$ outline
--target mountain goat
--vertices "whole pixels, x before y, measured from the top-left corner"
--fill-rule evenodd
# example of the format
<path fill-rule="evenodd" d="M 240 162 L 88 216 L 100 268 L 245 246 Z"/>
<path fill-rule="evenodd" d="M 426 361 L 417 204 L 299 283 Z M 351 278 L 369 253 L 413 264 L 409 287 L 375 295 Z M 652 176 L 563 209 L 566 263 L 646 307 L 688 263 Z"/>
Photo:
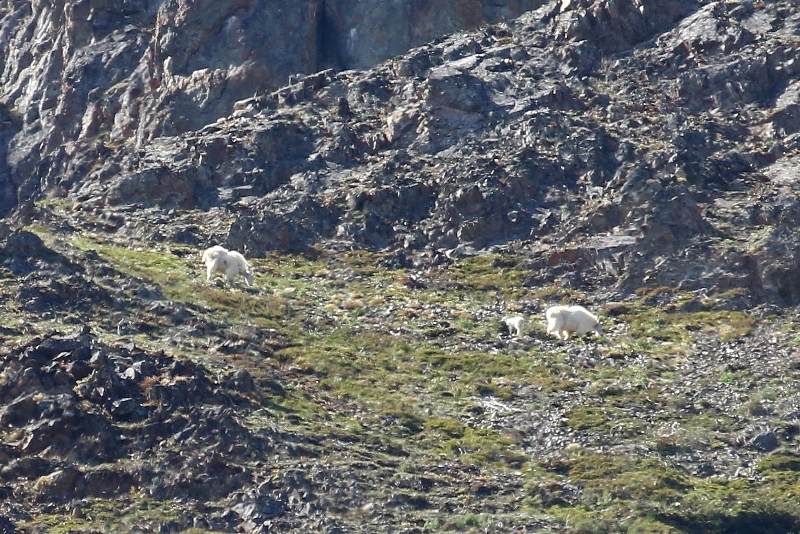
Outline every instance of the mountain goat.
<path fill-rule="evenodd" d="M 218 245 L 211 247 L 204 251 L 202 259 L 206 266 L 207 272 L 207 280 L 211 280 L 214 273 L 224 273 L 228 284 L 232 284 L 236 275 L 241 274 L 244 278 L 247 285 L 252 287 L 253 279 L 253 275 L 245 258 L 239 253 L 235 251 L 230 251 Z"/>
<path fill-rule="evenodd" d="M 559 305 L 548 308 L 545 313 L 547 321 L 547 333 L 555 336 L 560 340 L 567 340 L 571 334 L 582 336 L 592 331 L 594 331 L 601 335 L 603 333 L 597 317 L 581 306 L 563 306 Z"/>
<path fill-rule="evenodd" d="M 523 316 L 514 316 L 512 317 L 506 317 L 502 319 L 502 321 L 508 329 L 510 334 L 516 337 L 521 336 L 521 327 L 524 320 Z"/>

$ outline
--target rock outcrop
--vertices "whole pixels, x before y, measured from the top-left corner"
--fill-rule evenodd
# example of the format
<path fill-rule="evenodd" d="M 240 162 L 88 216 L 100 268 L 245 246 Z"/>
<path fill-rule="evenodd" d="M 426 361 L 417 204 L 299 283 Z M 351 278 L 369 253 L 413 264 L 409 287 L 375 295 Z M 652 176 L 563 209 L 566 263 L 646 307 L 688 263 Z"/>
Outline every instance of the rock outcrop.
<path fill-rule="evenodd" d="M 389 4 L 376 0 L 318 0 L 288 4 L 276 0 L 204 2 L 178 0 L 15 2 L 9 0 L 0 5 L 0 56 L 3 60 L 0 99 L 0 155 L 4 164 L 0 172 L 0 214 L 5 214 L 18 203 L 45 191 L 58 190 L 86 177 L 99 160 L 105 160 L 109 149 L 147 145 L 158 137 L 193 131 L 231 112 L 236 101 L 286 84 L 291 75 L 312 73 L 329 67 L 338 70 L 367 67 L 447 33 L 509 18 L 541 4 L 541 0 L 501 2 L 460 1 L 434 2 L 406 0 Z"/>
<path fill-rule="evenodd" d="M 281 42 L 262 48 L 274 22 L 257 24 L 266 6 L 230 4 L 184 8 L 180 2 L 110 9 L 76 5 L 62 12 L 41 4 L 11 8 L 4 18 L 7 163 L 4 205 L 44 192 L 73 199 L 81 210 L 129 210 L 128 206 L 209 210 L 218 206 L 238 216 L 226 236 L 230 245 L 258 255 L 270 250 L 301 250 L 316 243 L 405 251 L 422 260 L 444 254 L 451 257 L 499 245 L 530 251 L 534 278 L 629 291 L 643 283 L 722 291 L 743 286 L 761 298 L 800 302 L 794 255 L 794 165 L 800 149 L 797 105 L 800 49 L 791 37 L 798 24 L 786 2 L 617 1 L 551 2 L 513 21 L 421 46 L 367 71 L 336 71 L 345 64 L 377 61 L 385 51 L 399 52 L 419 38 L 347 30 L 385 18 L 433 21 L 451 8 L 402 2 L 380 11 L 357 1 L 286 8 L 281 13 L 304 28 L 320 22 L 337 52 Z M 471 23 L 533 6 L 511 3 L 498 11 L 467 2 L 455 10 Z M 337 68 L 292 77 L 290 85 L 249 96 L 254 84 L 263 90 L 297 70 L 313 70 L 321 61 Z M 387 48 L 348 45 L 350 38 L 385 43 Z M 60 81 L 48 85 L 39 74 L 46 66 Z M 302 43 L 323 39 L 311 31 L 294 36 Z M 33 51 L 59 48 L 59 63 L 49 51 L 36 61 Z M 131 232 L 120 214 L 113 229 Z M 155 33 L 140 29 L 154 16 Z M 45 33 L 47 23 L 64 29 Z M 292 53 L 295 62 L 279 61 Z"/>

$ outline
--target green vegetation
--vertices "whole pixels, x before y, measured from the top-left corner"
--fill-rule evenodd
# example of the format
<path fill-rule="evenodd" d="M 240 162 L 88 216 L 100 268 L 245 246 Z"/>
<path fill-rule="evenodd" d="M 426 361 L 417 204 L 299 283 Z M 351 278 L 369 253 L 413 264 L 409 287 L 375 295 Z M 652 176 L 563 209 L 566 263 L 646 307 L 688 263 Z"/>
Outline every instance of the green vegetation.
<path fill-rule="evenodd" d="M 180 503 L 155 500 L 142 495 L 131 495 L 122 500 L 100 499 L 86 499 L 81 502 L 82 506 L 70 517 L 54 514 L 38 516 L 35 520 L 18 525 L 24 529 L 33 529 L 51 534 L 63 534 L 81 532 L 127 532 L 147 530 L 148 525 L 156 525 L 173 520 L 185 510 L 185 506 Z M 204 534 L 212 531 L 196 528 L 181 530 L 185 534 Z"/>
<path fill-rule="evenodd" d="M 698 336 L 710 336 L 724 343 L 746 339 L 758 325 L 753 315 L 715 309 L 711 299 L 695 304 L 691 297 L 660 287 L 623 303 L 608 303 L 601 313 L 607 336 L 557 342 L 544 335 L 542 318 L 530 317 L 521 340 L 498 340 L 501 309 L 513 310 L 520 300 L 546 305 L 581 300 L 582 295 L 555 287 L 527 290 L 520 284 L 526 275 L 519 259 L 494 256 L 466 258 L 450 268 L 434 267 L 416 281 L 403 269 L 382 268 L 382 255 L 360 251 L 341 254 L 273 255 L 251 259 L 257 278 L 253 288 L 206 281 L 197 250 L 179 245 L 133 248 L 98 237 L 75 237 L 68 242 L 80 253 L 93 250 L 117 276 L 138 282 L 107 289 L 133 300 L 141 283 L 159 292 L 171 305 L 185 308 L 213 334 L 244 348 L 217 352 L 207 343 L 175 342 L 168 351 L 202 361 L 213 369 L 246 367 L 262 387 L 258 407 L 241 414 L 242 423 L 254 431 L 279 427 L 324 443 L 343 443 L 393 471 L 393 477 L 426 475 L 443 462 L 476 467 L 483 476 L 517 480 L 524 491 L 501 493 L 503 514 L 473 512 L 435 517 L 421 511 L 417 520 L 437 532 L 490 532 L 502 521 L 531 517 L 570 532 L 742 532 L 758 523 L 764 532 L 788 532 L 800 525 L 800 458 L 790 449 L 759 460 L 758 479 L 729 479 L 696 475 L 681 466 L 678 457 L 691 451 L 733 446 L 748 417 L 766 417 L 785 383 L 766 384 L 742 401 L 736 413 L 725 413 L 675 386 L 694 358 L 693 340 Z M 48 532 L 125 529 L 151 521 L 168 520 L 176 511 L 170 503 L 132 495 L 121 510 L 102 500 L 91 500 L 80 517 L 42 516 L 25 526 Z M 547 428 L 534 437 L 502 421 L 506 418 L 536 427 L 533 416 L 578 440 L 550 446 L 541 457 L 525 449 L 535 440 L 547 440 Z M 751 371 L 723 364 L 705 378 L 707 388 L 735 386 L 750 380 Z M 155 332 L 137 335 L 136 342 L 156 348 L 171 326 L 154 318 Z M 6 313 L 5 329 L 20 329 L 24 326 L 14 310 Z M 619 445 L 611 453 L 592 443 L 596 436 Z M 93 319 L 109 340 L 118 337 L 99 317 Z M 58 323 L 41 320 L 33 327 L 40 332 Z M 789 326 L 780 331 L 788 340 L 797 330 Z M 338 451 L 325 461 L 341 461 Z M 383 489 L 377 488 L 376 497 L 388 498 Z M 392 451 L 381 457 L 374 450 Z M 97 285 L 110 284 L 98 276 Z M 797 429 L 783 428 L 787 436 Z"/>

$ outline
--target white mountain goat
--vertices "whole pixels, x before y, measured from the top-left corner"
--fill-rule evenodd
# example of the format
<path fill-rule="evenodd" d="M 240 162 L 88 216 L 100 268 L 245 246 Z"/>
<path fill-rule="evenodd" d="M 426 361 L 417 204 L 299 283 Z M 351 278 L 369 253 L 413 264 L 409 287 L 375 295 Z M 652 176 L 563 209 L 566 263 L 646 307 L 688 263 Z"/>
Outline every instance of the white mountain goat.
<path fill-rule="evenodd" d="M 207 280 L 211 280 L 214 273 L 224 273 L 228 284 L 233 284 L 235 276 L 241 274 L 244 278 L 247 285 L 252 287 L 253 279 L 253 275 L 245 258 L 239 253 L 235 251 L 230 251 L 218 245 L 211 247 L 204 251 L 202 259 L 206 266 L 207 272 Z"/>
<path fill-rule="evenodd" d="M 524 318 L 521 316 L 503 317 L 502 321 L 507 327 L 510 334 L 516 337 L 521 336 L 521 329 Z"/>
<path fill-rule="evenodd" d="M 597 317 L 581 306 L 563 306 L 559 305 L 548 308 L 545 313 L 547 321 L 547 333 L 555 336 L 560 340 L 567 340 L 571 334 L 582 336 L 592 331 L 594 331 L 601 335 L 603 332 Z"/>

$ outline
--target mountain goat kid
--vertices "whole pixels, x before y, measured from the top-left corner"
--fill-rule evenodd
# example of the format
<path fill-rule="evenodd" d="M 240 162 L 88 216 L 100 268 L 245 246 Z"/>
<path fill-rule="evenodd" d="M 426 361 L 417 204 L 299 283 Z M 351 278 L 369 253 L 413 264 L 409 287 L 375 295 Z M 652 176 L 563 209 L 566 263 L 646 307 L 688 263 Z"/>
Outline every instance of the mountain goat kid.
<path fill-rule="evenodd" d="M 239 253 L 235 251 L 230 251 L 218 245 L 211 247 L 204 251 L 202 259 L 206 266 L 207 274 L 207 280 L 211 280 L 214 273 L 224 273 L 228 284 L 233 284 L 235 276 L 241 274 L 244 278 L 247 285 L 252 287 L 253 279 L 253 275 L 245 258 Z"/>
<path fill-rule="evenodd" d="M 604 334 L 597 317 L 581 306 L 563 306 L 559 305 L 548 308 L 545 313 L 547 321 L 547 333 L 555 336 L 560 340 L 567 340 L 571 334 L 582 336 L 594 330 L 600 335 Z"/>
<path fill-rule="evenodd" d="M 517 337 L 521 335 L 522 330 L 521 330 L 524 319 L 522 316 L 515 316 L 511 317 L 503 317 L 502 321 L 506 326 L 508 330 L 510 335 Z"/>

